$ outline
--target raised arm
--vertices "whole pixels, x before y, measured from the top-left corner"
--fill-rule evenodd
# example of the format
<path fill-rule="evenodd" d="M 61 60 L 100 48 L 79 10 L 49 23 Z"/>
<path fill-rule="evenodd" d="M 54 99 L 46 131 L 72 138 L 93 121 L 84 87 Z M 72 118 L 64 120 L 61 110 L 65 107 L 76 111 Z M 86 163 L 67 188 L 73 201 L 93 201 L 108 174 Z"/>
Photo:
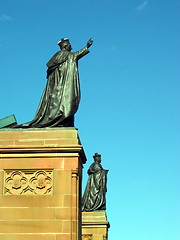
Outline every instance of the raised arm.
<path fill-rule="evenodd" d="M 90 38 L 87 43 L 87 47 L 89 48 L 93 43 L 93 42 L 92 38 Z"/>
<path fill-rule="evenodd" d="M 89 53 L 89 48 L 93 43 L 93 42 L 92 38 L 90 38 L 87 43 L 86 46 L 85 48 L 84 46 L 84 48 L 80 50 L 75 53 L 77 57 L 77 59 L 79 59 L 83 57 L 84 56 Z"/>

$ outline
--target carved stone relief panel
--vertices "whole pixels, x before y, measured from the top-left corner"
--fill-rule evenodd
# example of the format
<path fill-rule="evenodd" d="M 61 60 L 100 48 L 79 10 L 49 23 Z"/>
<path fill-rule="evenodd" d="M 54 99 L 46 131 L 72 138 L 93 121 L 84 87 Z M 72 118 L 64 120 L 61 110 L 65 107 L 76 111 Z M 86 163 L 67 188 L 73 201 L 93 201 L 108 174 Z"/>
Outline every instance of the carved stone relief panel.
<path fill-rule="evenodd" d="M 103 240 L 107 240 L 107 235 L 103 235 Z"/>
<path fill-rule="evenodd" d="M 93 240 L 93 235 L 91 234 L 83 234 L 82 236 L 82 240 Z"/>
<path fill-rule="evenodd" d="M 13 194 L 17 195 L 22 194 L 20 195 L 36 194 L 40 195 L 47 194 L 52 194 L 53 192 L 53 170 L 5 170 L 4 173 L 4 195 L 9 195 Z"/>

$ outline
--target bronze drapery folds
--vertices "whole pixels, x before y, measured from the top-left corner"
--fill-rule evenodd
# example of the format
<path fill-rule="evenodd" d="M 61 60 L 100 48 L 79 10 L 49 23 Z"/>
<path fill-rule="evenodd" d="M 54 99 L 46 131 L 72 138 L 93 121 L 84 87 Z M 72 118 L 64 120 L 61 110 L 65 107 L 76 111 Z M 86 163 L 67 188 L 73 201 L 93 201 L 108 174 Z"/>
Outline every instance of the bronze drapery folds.
<path fill-rule="evenodd" d="M 106 188 L 107 182 L 107 176 L 108 170 L 103 169 L 102 165 L 100 164 L 101 162 L 101 155 L 97 153 L 93 156 L 94 160 L 94 163 L 92 163 L 88 170 L 88 173 L 89 177 L 82 200 L 82 211 L 87 212 L 95 211 L 100 210 L 106 210 L 106 198 L 107 186 Z"/>

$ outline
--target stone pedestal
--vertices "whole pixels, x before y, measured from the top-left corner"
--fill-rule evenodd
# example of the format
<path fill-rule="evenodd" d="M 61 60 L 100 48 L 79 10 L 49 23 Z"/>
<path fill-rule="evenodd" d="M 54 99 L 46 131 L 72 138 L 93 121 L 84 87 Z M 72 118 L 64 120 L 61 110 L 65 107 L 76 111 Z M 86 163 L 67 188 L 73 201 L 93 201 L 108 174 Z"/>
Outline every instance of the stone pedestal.
<path fill-rule="evenodd" d="M 79 140 L 76 128 L 68 128 L 66 129 L 36 129 L 22 130 L 18 129 L 12 130 L 0 130 L 0 240 L 81 240 L 81 213 L 79 208 L 81 195 L 81 180 L 82 164 L 86 162 L 86 158 Z"/>
<path fill-rule="evenodd" d="M 108 238 L 108 229 L 110 226 L 108 220 L 107 222 L 106 212 L 104 211 L 95 211 L 93 212 L 82 212 L 82 240 L 107 240 Z"/>

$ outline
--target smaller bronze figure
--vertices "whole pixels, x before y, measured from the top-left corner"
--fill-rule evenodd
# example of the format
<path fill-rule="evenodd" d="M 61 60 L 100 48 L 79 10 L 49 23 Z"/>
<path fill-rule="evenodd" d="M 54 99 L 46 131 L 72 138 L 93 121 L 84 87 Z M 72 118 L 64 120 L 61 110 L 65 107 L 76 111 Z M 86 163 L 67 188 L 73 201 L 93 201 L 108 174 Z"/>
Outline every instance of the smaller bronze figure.
<path fill-rule="evenodd" d="M 101 155 L 97 153 L 93 156 L 94 160 L 94 163 L 92 163 L 88 170 L 88 173 L 89 177 L 82 200 L 82 211 L 87 212 L 101 210 L 106 210 L 106 198 L 107 186 L 106 188 L 107 182 L 107 176 L 108 170 L 103 169 L 102 165 L 100 164 L 101 162 Z"/>

